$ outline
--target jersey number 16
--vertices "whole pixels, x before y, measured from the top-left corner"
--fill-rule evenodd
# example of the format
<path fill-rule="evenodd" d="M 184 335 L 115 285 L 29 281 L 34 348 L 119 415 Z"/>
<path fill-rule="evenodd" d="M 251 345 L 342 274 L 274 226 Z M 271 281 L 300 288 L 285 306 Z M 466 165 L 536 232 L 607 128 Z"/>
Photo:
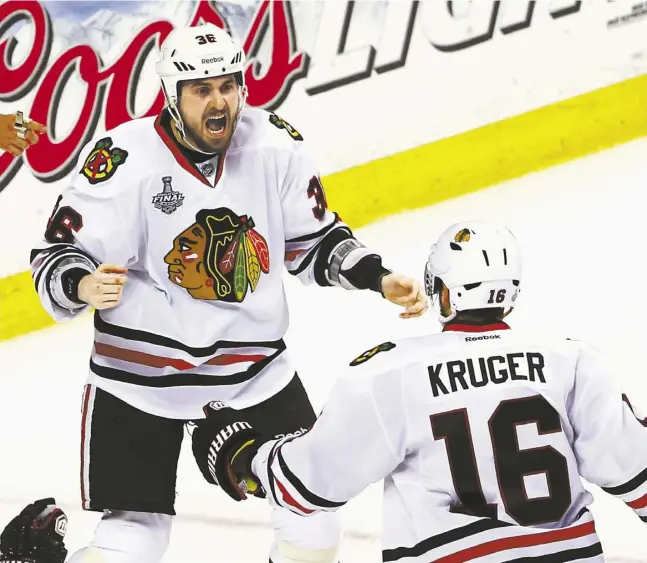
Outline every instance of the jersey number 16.
<path fill-rule="evenodd" d="M 517 425 L 536 423 L 539 435 L 562 432 L 560 415 L 544 397 L 537 395 L 524 398 L 507 400 L 500 403 L 489 420 L 489 428 L 499 489 L 506 513 L 523 526 L 531 526 L 560 520 L 571 505 L 571 490 L 566 458 L 551 446 L 522 449 L 518 446 Z M 455 490 L 460 503 L 453 506 L 451 511 L 482 517 L 497 518 L 497 504 L 487 504 L 478 471 L 467 408 L 431 415 L 431 427 L 436 440 L 445 440 Z M 549 496 L 529 499 L 525 491 L 524 476 L 543 474 L 548 484 Z"/>

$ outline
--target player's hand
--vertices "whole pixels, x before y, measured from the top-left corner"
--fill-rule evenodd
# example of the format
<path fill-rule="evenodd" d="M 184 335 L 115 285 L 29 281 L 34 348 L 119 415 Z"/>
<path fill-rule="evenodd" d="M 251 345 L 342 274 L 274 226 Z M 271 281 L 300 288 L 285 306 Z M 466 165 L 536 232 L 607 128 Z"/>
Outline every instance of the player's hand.
<path fill-rule="evenodd" d="M 31 121 L 24 123 L 27 127 L 28 131 L 24 140 L 19 137 L 15 128 L 16 114 L 5 114 L 0 116 L 0 149 L 8 152 L 16 157 L 20 156 L 29 146 L 36 144 L 39 140 L 39 135 L 46 133 L 47 130 L 45 126 L 35 121 Z"/>
<path fill-rule="evenodd" d="M 67 554 L 67 550 L 64 545 L 64 539 L 67 528 L 67 518 L 63 511 L 56 507 L 55 499 L 50 498 L 39 500 L 25 507 L 6 527 L 0 536 L 0 563 L 18 561 L 30 561 L 36 563 L 63 563 Z"/>
<path fill-rule="evenodd" d="M 381 290 L 384 297 L 393 303 L 402 306 L 406 308 L 404 312 L 400 313 L 400 318 L 411 318 L 420 316 L 426 312 L 428 308 L 428 302 L 422 286 L 417 280 L 401 274 L 391 273 L 383 277 L 381 281 Z"/>
<path fill-rule="evenodd" d="M 125 267 L 112 264 L 101 264 L 94 272 L 83 277 L 79 283 L 78 290 L 78 295 L 80 299 L 97 310 L 109 309 L 115 307 L 119 302 L 121 298 L 124 285 L 128 281 L 126 276 L 127 270 Z"/>
<path fill-rule="evenodd" d="M 231 408 L 218 400 L 207 404 L 203 409 L 206 415 L 206 420 L 195 421 L 196 425 L 192 435 L 192 445 L 193 453 L 199 468 L 207 482 L 218 485 L 232 498 L 237 501 L 245 500 L 248 493 L 257 496 L 264 497 L 264 493 L 257 479 L 251 471 L 251 462 L 263 441 L 260 434 L 245 417 L 242 412 Z"/>

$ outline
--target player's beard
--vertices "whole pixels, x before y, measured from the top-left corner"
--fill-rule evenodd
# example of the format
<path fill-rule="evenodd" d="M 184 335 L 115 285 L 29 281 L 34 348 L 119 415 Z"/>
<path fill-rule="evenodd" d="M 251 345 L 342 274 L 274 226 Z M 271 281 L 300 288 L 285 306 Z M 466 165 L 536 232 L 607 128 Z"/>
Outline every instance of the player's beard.
<path fill-rule="evenodd" d="M 180 109 L 180 114 L 184 123 L 185 136 L 189 143 L 197 148 L 201 151 L 209 154 L 222 152 L 226 150 L 230 143 L 233 135 L 235 117 L 233 115 L 228 105 L 223 112 L 205 111 L 199 122 L 192 122 L 184 116 Z M 207 125 L 207 119 L 219 116 L 219 114 L 224 115 L 225 119 L 224 129 L 220 135 L 216 136 L 212 136 Z"/>

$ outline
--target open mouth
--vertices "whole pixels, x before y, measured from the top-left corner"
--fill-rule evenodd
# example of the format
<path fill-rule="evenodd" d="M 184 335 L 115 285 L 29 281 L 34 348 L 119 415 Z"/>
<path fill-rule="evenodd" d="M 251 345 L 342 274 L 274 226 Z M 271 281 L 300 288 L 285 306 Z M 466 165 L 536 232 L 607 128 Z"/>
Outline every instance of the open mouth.
<path fill-rule="evenodd" d="M 225 131 L 226 127 L 227 120 L 226 115 L 219 117 L 211 117 L 206 120 L 205 125 L 208 134 L 214 137 L 218 137 L 223 135 Z"/>

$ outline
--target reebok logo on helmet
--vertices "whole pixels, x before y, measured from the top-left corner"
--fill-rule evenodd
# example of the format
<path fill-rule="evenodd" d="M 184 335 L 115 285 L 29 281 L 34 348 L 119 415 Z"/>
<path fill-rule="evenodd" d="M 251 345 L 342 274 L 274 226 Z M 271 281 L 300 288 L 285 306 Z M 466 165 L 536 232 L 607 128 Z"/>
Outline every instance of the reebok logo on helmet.
<path fill-rule="evenodd" d="M 214 58 L 206 59 L 202 59 L 202 64 L 209 64 L 216 63 L 224 61 L 224 57 L 212 57 Z"/>

